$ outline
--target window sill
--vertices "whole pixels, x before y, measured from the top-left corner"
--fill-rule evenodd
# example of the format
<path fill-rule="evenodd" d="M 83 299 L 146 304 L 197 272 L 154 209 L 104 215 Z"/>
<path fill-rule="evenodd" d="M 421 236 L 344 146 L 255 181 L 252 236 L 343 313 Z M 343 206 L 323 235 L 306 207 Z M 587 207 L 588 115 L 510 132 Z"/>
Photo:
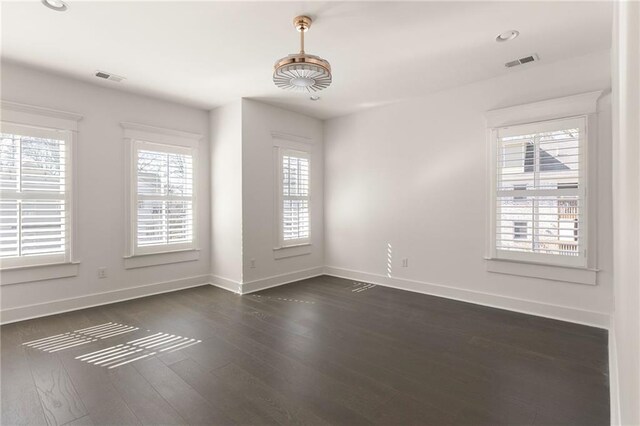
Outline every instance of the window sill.
<path fill-rule="evenodd" d="M 290 246 L 275 248 L 273 250 L 274 255 L 274 259 L 280 259 L 306 255 L 311 253 L 312 248 L 310 243 L 301 244 Z"/>
<path fill-rule="evenodd" d="M 185 250 L 144 254 L 124 257 L 124 265 L 125 269 L 133 269 L 168 264 L 195 261 L 199 259 L 200 254 L 200 250 L 196 249 L 189 249 Z"/>
<path fill-rule="evenodd" d="M 597 285 L 597 269 L 567 266 L 551 265 L 511 260 L 491 258 L 484 258 L 487 262 L 487 271 L 497 273 L 557 281 L 589 285 Z"/>
<path fill-rule="evenodd" d="M 31 282 L 51 280 L 56 279 L 77 276 L 79 271 L 79 262 L 72 262 L 68 263 L 60 263 L 54 264 L 34 265 L 6 268 L 0 271 L 0 286 Z"/>

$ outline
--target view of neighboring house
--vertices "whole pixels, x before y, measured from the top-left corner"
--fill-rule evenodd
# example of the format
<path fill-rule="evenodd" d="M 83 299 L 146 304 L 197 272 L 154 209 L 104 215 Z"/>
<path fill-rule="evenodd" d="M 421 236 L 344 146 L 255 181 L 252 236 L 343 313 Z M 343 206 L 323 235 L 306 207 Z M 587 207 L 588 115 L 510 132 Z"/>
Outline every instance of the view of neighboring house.
<path fill-rule="evenodd" d="M 498 219 L 496 237 L 499 249 L 504 250 L 577 256 L 579 252 L 581 207 L 579 199 L 580 183 L 580 146 L 579 129 L 564 129 L 558 131 L 506 137 L 502 138 L 498 158 Z"/>

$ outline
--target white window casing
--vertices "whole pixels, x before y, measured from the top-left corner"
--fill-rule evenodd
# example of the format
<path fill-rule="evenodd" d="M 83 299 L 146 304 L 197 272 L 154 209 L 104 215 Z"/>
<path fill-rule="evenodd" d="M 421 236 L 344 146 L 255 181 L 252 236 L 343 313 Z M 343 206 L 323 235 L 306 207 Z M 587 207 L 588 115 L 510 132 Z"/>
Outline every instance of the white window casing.
<path fill-rule="evenodd" d="M 2 115 L 0 149 L 0 267 L 3 271 L 2 285 L 43 279 L 50 279 L 77 275 L 77 265 L 74 259 L 76 211 L 75 200 L 74 153 L 78 121 L 83 118 L 77 114 L 10 102 L 2 101 Z M 26 269 L 39 268 L 38 273 L 29 273 Z"/>
<path fill-rule="evenodd" d="M 597 101 L 601 92 L 583 94 L 488 112 L 489 199 L 487 259 L 489 271 L 528 276 L 544 276 L 548 279 L 595 284 L 595 220 L 591 220 L 590 213 L 595 208 L 595 185 L 590 185 L 590 177 L 596 175 L 595 163 L 589 160 L 596 152 Z M 516 263 L 526 263 L 533 266 L 518 269 Z M 558 268 L 569 268 L 568 272 Z"/>
<path fill-rule="evenodd" d="M 125 141 L 128 147 L 127 152 L 128 175 L 126 184 L 127 204 L 126 213 L 128 225 L 126 242 L 125 267 L 130 268 L 150 266 L 162 263 L 173 263 L 165 254 L 197 250 L 198 221 L 197 186 L 198 143 L 201 135 L 131 123 L 122 123 L 125 133 Z M 176 254 L 175 262 L 196 260 L 198 256 Z M 162 262 L 157 262 L 152 259 L 135 259 L 137 256 L 162 255 Z"/>
<path fill-rule="evenodd" d="M 586 117 L 579 117 L 500 128 L 494 130 L 496 151 L 494 212 L 494 253 L 497 258 L 586 267 L 587 237 L 587 227 L 585 178 L 587 173 L 585 159 Z"/>

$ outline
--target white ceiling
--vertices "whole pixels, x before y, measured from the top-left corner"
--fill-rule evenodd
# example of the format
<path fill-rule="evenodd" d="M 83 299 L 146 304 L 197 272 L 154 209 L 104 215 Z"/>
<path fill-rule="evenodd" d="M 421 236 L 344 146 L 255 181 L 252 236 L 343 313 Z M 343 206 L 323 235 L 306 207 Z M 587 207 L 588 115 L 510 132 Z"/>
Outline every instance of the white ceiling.
<path fill-rule="evenodd" d="M 503 68 L 504 62 L 538 52 L 542 64 L 610 48 L 611 42 L 612 4 L 608 2 L 188 2 L 94 2 L 67 0 L 69 11 L 62 13 L 49 10 L 37 0 L 2 3 L 2 57 L 119 89 L 162 97 L 209 109 L 241 97 L 249 97 L 322 118 L 333 117 L 459 85 L 520 70 Z M 270 79 L 274 60 L 298 50 L 298 35 L 292 24 L 293 17 L 302 13 L 311 15 L 315 22 L 307 36 L 306 51 L 330 60 L 335 80 L 331 87 L 320 93 L 321 101 L 313 102 L 304 94 L 287 92 L 275 87 Z M 120 83 L 99 80 L 92 75 L 98 69 L 125 76 L 126 80 Z M 520 37 L 507 43 L 495 43 L 496 34 L 511 29 L 520 30 Z"/>

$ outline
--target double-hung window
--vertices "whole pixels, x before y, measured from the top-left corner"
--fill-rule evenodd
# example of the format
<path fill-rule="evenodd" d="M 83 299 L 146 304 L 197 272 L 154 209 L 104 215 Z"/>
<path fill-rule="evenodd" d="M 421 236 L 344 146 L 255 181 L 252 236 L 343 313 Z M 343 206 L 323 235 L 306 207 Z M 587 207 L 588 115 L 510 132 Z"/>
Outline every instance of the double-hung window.
<path fill-rule="evenodd" d="M 187 147 L 133 140 L 133 155 L 132 204 L 133 208 L 132 217 L 133 255 L 149 254 L 191 249 L 195 248 L 194 227 L 195 196 L 194 179 L 194 150 Z"/>
<path fill-rule="evenodd" d="M 585 267 L 587 262 L 587 231 L 586 187 L 586 117 L 574 117 L 506 127 L 494 129 L 495 174 L 493 231 L 495 258 L 526 261 L 559 265 Z"/>
<path fill-rule="evenodd" d="M 279 247 L 285 247 L 306 244 L 310 243 L 310 158 L 309 153 L 290 149 L 280 148 L 278 157 L 279 169 L 279 180 L 280 184 L 278 202 L 279 218 Z"/>
<path fill-rule="evenodd" d="M 3 268 L 52 264 L 69 262 L 71 257 L 71 146 L 72 136 L 71 131 L 35 127 L 10 123 L 2 123 L 0 140 L 0 262 Z"/>

